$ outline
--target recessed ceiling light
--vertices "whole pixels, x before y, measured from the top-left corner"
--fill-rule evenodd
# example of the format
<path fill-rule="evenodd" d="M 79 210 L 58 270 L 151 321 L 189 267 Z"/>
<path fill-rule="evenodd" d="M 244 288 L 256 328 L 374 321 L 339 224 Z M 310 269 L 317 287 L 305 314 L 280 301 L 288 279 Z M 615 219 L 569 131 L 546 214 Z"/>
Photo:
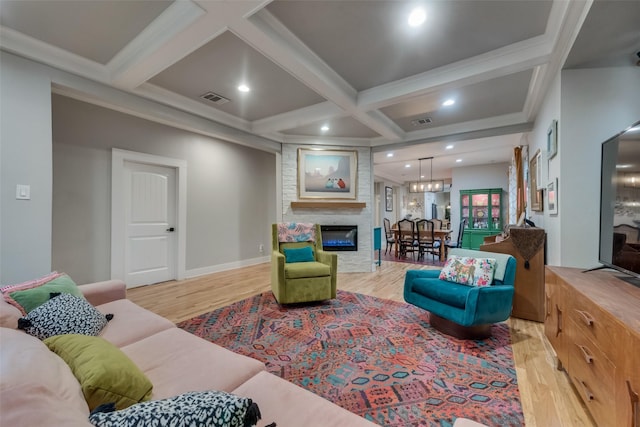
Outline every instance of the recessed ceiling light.
<path fill-rule="evenodd" d="M 446 99 L 442 104 L 442 106 L 450 106 L 455 104 L 455 100 L 453 99 Z"/>
<path fill-rule="evenodd" d="M 456 163 L 458 163 L 462 162 L 462 159 L 456 159 Z"/>
<path fill-rule="evenodd" d="M 245 84 L 240 84 L 237 89 L 241 92 L 249 92 L 250 90 L 249 86 L 248 86 Z"/>
<path fill-rule="evenodd" d="M 392 153 L 387 153 L 386 157 L 388 157 L 389 158 L 394 156 L 394 154 Z"/>
<path fill-rule="evenodd" d="M 409 164 L 405 164 L 405 168 L 409 168 L 412 166 Z"/>
<path fill-rule="evenodd" d="M 425 22 L 426 18 L 426 13 L 424 9 L 420 7 L 413 9 L 408 18 L 408 22 L 409 26 L 413 27 L 417 27 L 421 25 Z"/>
<path fill-rule="evenodd" d="M 323 125 L 321 128 L 322 131 L 325 132 L 329 130 L 330 129 L 328 125 Z"/>
<path fill-rule="evenodd" d="M 450 144 L 446 146 L 445 149 L 449 150 L 454 148 L 454 145 Z"/>

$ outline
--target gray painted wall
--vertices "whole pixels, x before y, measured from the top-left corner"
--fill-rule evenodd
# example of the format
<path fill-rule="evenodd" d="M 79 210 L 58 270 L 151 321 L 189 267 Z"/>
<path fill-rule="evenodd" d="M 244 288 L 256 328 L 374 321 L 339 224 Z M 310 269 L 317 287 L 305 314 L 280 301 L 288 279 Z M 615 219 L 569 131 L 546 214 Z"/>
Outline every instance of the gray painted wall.
<path fill-rule="evenodd" d="M 601 143 L 640 119 L 640 68 L 614 68 L 567 70 L 563 71 L 561 77 L 561 112 L 558 149 L 559 163 L 559 215 L 562 246 L 559 261 L 561 265 L 585 268 L 598 266 L 600 171 Z"/>
<path fill-rule="evenodd" d="M 590 268 L 598 265 L 600 170 L 601 143 L 627 126 L 640 119 L 640 68 L 612 68 L 565 70 L 557 76 L 545 98 L 533 130 L 528 136 L 530 155 L 541 149 L 546 160 L 547 129 L 553 119 L 558 120 L 558 155 L 543 164 L 543 183 L 558 179 L 558 215 L 550 216 L 545 203 L 544 212 L 529 212 L 530 218 L 547 232 L 547 264 L 583 268 Z"/>
<path fill-rule="evenodd" d="M 0 53 L 2 68 L 0 75 L 0 284 L 14 283 L 30 279 L 49 272 L 51 264 L 51 187 L 52 183 L 51 120 L 50 98 L 51 94 L 51 84 L 46 68 L 14 56 Z M 16 184 L 30 184 L 31 200 L 16 200 Z"/>
<path fill-rule="evenodd" d="M 532 212 L 529 207 L 527 217 L 535 223 L 537 227 L 545 228 L 547 235 L 547 243 L 546 256 L 548 265 L 561 265 L 562 234 L 560 228 L 560 219 L 564 210 L 562 205 L 565 201 L 564 196 L 565 185 L 564 180 L 559 178 L 559 215 L 550 217 L 547 207 L 547 198 L 546 185 L 553 179 L 560 176 L 560 161 L 565 144 L 564 138 L 559 135 L 558 154 L 553 158 L 547 161 L 547 132 L 552 120 L 558 120 L 558 133 L 566 126 L 561 118 L 561 77 L 559 73 L 551 85 L 536 119 L 534 129 L 527 136 L 530 157 L 540 148 L 542 161 L 541 170 L 542 176 L 537 178 L 544 188 L 544 207 L 542 212 Z M 599 176 L 599 164 L 593 174 L 595 176 Z M 581 171 L 583 177 L 587 171 Z"/>
<path fill-rule="evenodd" d="M 53 268 L 68 273 L 79 283 L 108 279 L 110 274 L 111 147 L 168 157 L 187 161 L 187 231 L 186 265 L 187 276 L 218 270 L 220 265 L 241 265 L 237 262 L 267 257 L 270 243 L 270 224 L 276 221 L 276 155 L 234 144 L 224 142 L 54 94 L 52 101 L 53 121 Z M 264 244 L 265 252 L 259 253 L 259 244 Z"/>

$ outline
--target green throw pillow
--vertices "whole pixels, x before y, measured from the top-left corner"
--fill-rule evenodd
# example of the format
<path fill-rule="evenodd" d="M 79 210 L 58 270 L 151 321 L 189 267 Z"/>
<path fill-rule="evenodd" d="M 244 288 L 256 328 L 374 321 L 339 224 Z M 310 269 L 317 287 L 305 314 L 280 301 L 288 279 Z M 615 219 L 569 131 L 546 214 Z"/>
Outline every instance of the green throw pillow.
<path fill-rule="evenodd" d="M 23 308 L 25 313 L 28 313 L 32 310 L 48 301 L 51 293 L 64 293 L 73 295 L 84 299 L 84 297 L 76 284 L 68 275 L 64 274 L 39 286 L 29 289 L 15 291 L 9 293 L 10 297 L 18 303 Z"/>
<path fill-rule="evenodd" d="M 46 339 L 44 343 L 67 363 L 80 384 L 90 411 L 101 405 L 114 402 L 117 410 L 126 408 L 136 403 L 150 399 L 153 385 L 140 369 L 117 347 L 100 337 L 70 334 L 54 336 Z"/>
<path fill-rule="evenodd" d="M 315 260 L 311 245 L 299 248 L 284 248 L 285 262 L 287 263 L 310 262 L 314 262 Z"/>

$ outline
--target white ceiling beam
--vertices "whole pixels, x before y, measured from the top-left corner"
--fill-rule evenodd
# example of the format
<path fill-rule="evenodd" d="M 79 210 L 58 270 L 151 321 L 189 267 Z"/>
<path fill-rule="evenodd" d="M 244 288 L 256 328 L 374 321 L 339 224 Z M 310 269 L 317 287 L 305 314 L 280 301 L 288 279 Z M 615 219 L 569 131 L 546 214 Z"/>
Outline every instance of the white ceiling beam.
<path fill-rule="evenodd" d="M 253 132 L 260 134 L 266 134 L 277 131 L 299 127 L 321 120 L 340 116 L 346 114 L 343 110 L 335 104 L 329 101 L 325 101 L 317 104 L 283 113 L 262 119 L 253 121 L 251 125 Z"/>
<path fill-rule="evenodd" d="M 476 83 L 530 69 L 547 61 L 551 50 L 551 45 L 546 36 L 538 36 L 533 38 L 494 50 L 481 55 L 444 66 L 422 73 L 362 91 L 358 97 L 358 105 L 360 109 L 365 110 L 377 109 L 401 102 L 407 101 L 413 98 L 451 87 Z"/>
<path fill-rule="evenodd" d="M 371 147 L 378 147 L 373 151 L 377 151 L 394 147 L 395 149 L 420 143 L 436 141 L 443 141 L 452 136 L 460 140 L 460 135 L 468 135 L 475 134 L 474 138 L 492 136 L 503 135 L 505 129 L 510 129 L 511 133 L 528 131 L 532 128 L 532 124 L 526 121 L 526 118 L 523 113 L 519 112 L 484 119 L 476 120 L 412 132 L 407 133 L 405 138 L 400 142 L 389 144 L 389 141 L 378 139 L 371 141 Z M 470 139 L 466 137 L 462 139 Z"/>
<path fill-rule="evenodd" d="M 148 58 L 161 49 L 163 45 L 175 37 L 201 17 L 206 14 L 205 10 L 189 0 L 185 1 L 175 1 L 157 18 L 132 40 L 110 60 L 107 66 L 111 73 L 113 84 L 122 88 L 133 89 L 166 67 L 165 62 L 163 68 L 157 68 L 161 65 L 157 61 L 151 69 L 144 68 L 153 65 L 148 62 Z M 177 61 L 185 55 L 184 50 L 177 53 L 165 51 L 164 61 Z"/>
<path fill-rule="evenodd" d="M 103 83 L 109 83 L 110 79 L 109 73 L 104 65 L 75 54 L 63 49 L 51 45 L 31 37 L 27 36 L 8 27 L 0 26 L 0 48 L 4 50 L 35 61 Z"/>
<path fill-rule="evenodd" d="M 113 66 L 115 72 L 113 84 L 123 89 L 133 89 L 182 59 L 227 30 L 230 23 L 245 20 L 247 16 L 269 3 L 269 1 L 201 1 L 197 3 L 190 0 L 178 0 L 164 13 L 133 41 L 131 47 L 127 46 L 121 56 L 117 54 Z M 162 40 L 154 40 L 158 36 Z"/>
<path fill-rule="evenodd" d="M 355 138 L 335 137 L 317 136 L 319 137 L 310 136 L 288 135 L 284 135 L 282 142 L 284 144 L 306 145 L 337 146 L 370 147 L 370 140 L 366 138 Z"/>
<path fill-rule="evenodd" d="M 132 93 L 181 110 L 243 130 L 249 132 L 251 131 L 251 123 L 248 121 L 215 108 L 206 105 L 196 100 L 184 96 L 150 83 L 145 83 L 136 88 L 131 91 Z"/>
<path fill-rule="evenodd" d="M 534 120 L 553 81 L 561 70 L 566 60 L 593 3 L 593 0 L 571 1 L 554 1 L 547 27 L 547 34 L 551 39 L 552 54 L 546 64 L 540 66 L 532 77 L 527 98 L 523 110 L 527 120 Z"/>
<path fill-rule="evenodd" d="M 309 87 L 339 107 L 349 115 L 383 136 L 392 140 L 401 139 L 403 132 L 396 126 L 389 126 L 388 122 L 382 121 L 360 110 L 357 105 L 357 91 L 303 43 L 287 28 L 270 13 L 265 8 L 247 20 L 236 22 L 230 26 L 231 31 L 261 53 Z M 287 127 L 281 127 L 273 130 L 283 130 Z M 276 126 L 274 121 L 271 126 Z M 284 122 L 281 126 L 287 126 Z"/>
<path fill-rule="evenodd" d="M 251 46 L 301 81 L 310 88 L 333 102 L 345 111 L 355 106 L 357 92 L 349 84 L 305 45 L 287 28 L 270 13 L 265 10 L 261 10 L 250 19 L 238 22 L 230 27 L 233 32 Z"/>
<path fill-rule="evenodd" d="M 399 141 L 403 139 L 405 135 L 404 131 L 390 119 L 387 116 L 376 110 L 372 111 L 364 111 L 356 109 L 352 116 L 361 123 L 365 125 L 390 141 Z"/>

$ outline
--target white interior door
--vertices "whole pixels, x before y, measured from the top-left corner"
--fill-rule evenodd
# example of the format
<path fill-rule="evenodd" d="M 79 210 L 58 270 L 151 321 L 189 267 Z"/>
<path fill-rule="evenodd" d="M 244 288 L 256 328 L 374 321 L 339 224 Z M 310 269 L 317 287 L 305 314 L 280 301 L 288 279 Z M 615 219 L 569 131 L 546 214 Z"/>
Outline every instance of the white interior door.
<path fill-rule="evenodd" d="M 176 172 L 174 168 L 124 161 L 124 177 L 125 249 L 125 282 L 130 286 L 156 283 L 176 279 L 176 251 L 177 241 L 175 237 L 176 217 Z"/>

